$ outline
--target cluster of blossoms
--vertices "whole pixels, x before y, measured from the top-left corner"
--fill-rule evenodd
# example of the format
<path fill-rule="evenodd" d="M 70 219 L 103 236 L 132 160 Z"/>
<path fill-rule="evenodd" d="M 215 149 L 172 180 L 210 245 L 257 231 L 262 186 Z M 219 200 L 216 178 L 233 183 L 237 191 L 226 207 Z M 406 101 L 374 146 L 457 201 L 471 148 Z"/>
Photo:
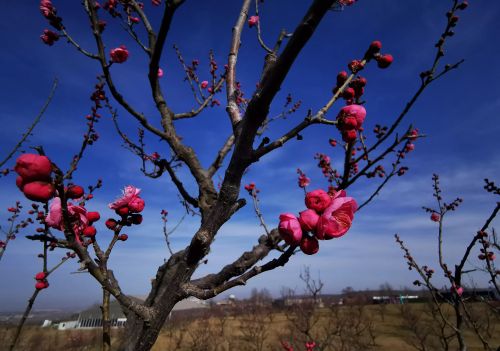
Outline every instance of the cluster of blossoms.
<path fill-rule="evenodd" d="M 388 67 L 392 64 L 393 60 L 393 56 L 389 54 L 381 54 L 380 51 L 382 47 L 382 43 L 379 41 L 375 41 L 373 42 L 372 42 L 369 48 L 369 53 L 373 55 L 373 57 L 377 62 L 378 67 L 383 69 Z"/>
<path fill-rule="evenodd" d="M 496 255 L 493 251 L 489 251 L 493 245 L 487 240 L 488 236 L 487 232 L 479 231 L 477 234 L 479 241 L 482 245 L 483 246 L 480 250 L 481 253 L 478 256 L 479 259 L 483 261 L 486 260 L 490 261 L 494 261 L 496 259 Z"/>
<path fill-rule="evenodd" d="M 47 278 L 47 274 L 44 272 L 40 272 L 35 275 L 35 278 L 36 282 L 35 287 L 38 291 L 39 290 L 45 289 L 49 287 L 49 284 L 46 278 Z"/>
<path fill-rule="evenodd" d="M 359 76 L 357 78 L 350 81 L 347 87 L 343 90 L 342 95 L 347 104 L 351 104 L 355 102 L 354 101 L 359 99 L 364 93 L 364 88 L 367 83 L 367 79 L 363 77 Z M 338 73 L 336 80 L 336 85 L 333 89 L 334 94 L 338 92 L 343 85 L 344 85 L 348 78 L 348 74 L 345 70 Z"/>
<path fill-rule="evenodd" d="M 341 237 L 350 229 L 357 206 L 356 202 L 352 197 L 347 197 L 345 191 L 337 191 L 331 194 L 319 189 L 306 193 L 305 199 L 305 203 L 307 210 L 300 212 L 298 219 L 294 214 L 286 213 L 280 215 L 279 232 L 286 243 L 292 246 L 299 246 L 304 253 L 310 255 L 317 253 L 319 249 L 319 244 L 318 240 L 326 240 Z"/>
<path fill-rule="evenodd" d="M 380 51 L 382 47 L 382 43 L 379 41 L 373 41 L 370 45 L 364 56 L 363 60 L 356 59 L 351 61 L 348 65 L 349 70 L 354 74 L 355 74 L 364 69 L 366 61 L 373 59 L 377 62 L 378 67 L 383 69 L 387 68 L 392 64 L 393 60 L 393 56 L 389 54 L 381 54 Z"/>
<path fill-rule="evenodd" d="M 63 29 L 62 23 L 62 19 L 57 16 L 57 12 L 51 1 L 52 0 L 41 0 L 39 8 L 42 14 L 49 22 L 49 24 L 59 31 Z M 47 45 L 52 46 L 60 38 L 58 33 L 48 29 L 44 29 L 43 33 L 40 37 L 43 42 Z"/>
<path fill-rule="evenodd" d="M 311 181 L 301 169 L 297 169 L 297 172 L 299 176 L 298 179 L 298 186 L 301 188 L 306 188 L 311 182 Z"/>
<path fill-rule="evenodd" d="M 51 162 L 47 157 L 28 153 L 20 156 L 16 161 L 14 169 L 18 174 L 16 181 L 16 184 L 28 199 L 33 201 L 46 202 L 55 196 L 55 188 L 52 183 L 51 175 L 52 171 L 52 166 Z"/>
<path fill-rule="evenodd" d="M 355 141 L 357 137 L 357 132 L 362 130 L 362 125 L 365 119 L 366 115 L 366 111 L 364 107 L 360 105 L 352 104 L 343 107 L 339 112 L 337 119 L 337 127 L 342 134 L 342 138 L 345 142 L 350 143 Z"/>
<path fill-rule="evenodd" d="M 131 185 L 125 187 L 123 191 L 123 195 L 119 198 L 109 205 L 109 208 L 115 210 L 116 213 L 122 217 L 142 212 L 145 206 L 145 202 L 139 195 L 141 190 Z"/>
<path fill-rule="evenodd" d="M 93 224 L 101 218 L 99 212 L 88 211 L 85 207 L 84 199 L 90 199 L 92 194 L 84 196 L 84 190 L 81 186 L 72 184 L 65 188 L 62 194 L 56 191 L 51 179 L 52 165 L 48 157 L 32 154 L 24 154 L 17 159 L 15 170 L 19 175 L 16 181 L 17 185 L 28 199 L 41 202 L 47 202 L 53 198 L 50 204 L 48 213 L 44 219 L 42 214 L 41 219 L 50 227 L 61 231 L 70 230 L 75 234 L 75 240 L 83 245 L 87 245 L 94 240 L 97 230 Z M 121 197 L 108 206 L 121 216 L 120 222 L 114 219 L 108 219 L 105 224 L 110 229 L 114 231 L 118 224 L 129 225 L 142 223 L 142 212 L 145 206 L 144 200 L 139 195 L 141 190 L 131 185 L 125 188 Z M 63 199 L 80 201 L 78 205 L 67 201 L 66 206 L 67 219 L 63 215 Z M 129 237 L 125 234 L 120 234 L 118 239 L 124 241 Z"/>
<path fill-rule="evenodd" d="M 122 196 L 109 205 L 109 208 L 115 210 L 115 213 L 121 216 L 120 220 L 116 220 L 111 218 L 106 221 L 105 224 L 108 229 L 115 231 L 115 234 L 119 232 L 120 227 L 117 225 L 124 225 L 128 226 L 133 225 L 137 225 L 142 224 L 143 218 L 140 212 L 142 212 L 145 206 L 145 202 L 139 195 L 141 190 L 131 185 L 124 187 Z M 128 234 L 120 234 L 117 238 L 122 241 L 126 241 L 128 238 Z"/>
<path fill-rule="evenodd" d="M 256 188 L 256 186 L 254 182 L 252 182 L 244 186 L 244 188 L 249 194 L 249 195 L 253 196 L 259 193 L 260 191 L 260 190 Z"/>
<path fill-rule="evenodd" d="M 91 239 L 96 235 L 96 228 L 92 225 L 100 219 L 100 213 L 88 211 L 84 206 L 78 205 L 68 202 L 67 205 L 67 211 L 70 225 L 75 235 L 75 240 L 82 243 L 82 236 Z M 57 197 L 53 199 L 49 208 L 49 212 L 45 220 L 46 223 L 49 227 L 63 231 L 70 228 L 66 228 L 63 216 L 61 198 Z M 77 199 L 83 197 L 83 189 L 79 186 L 70 186 L 65 193 L 68 198 Z"/>

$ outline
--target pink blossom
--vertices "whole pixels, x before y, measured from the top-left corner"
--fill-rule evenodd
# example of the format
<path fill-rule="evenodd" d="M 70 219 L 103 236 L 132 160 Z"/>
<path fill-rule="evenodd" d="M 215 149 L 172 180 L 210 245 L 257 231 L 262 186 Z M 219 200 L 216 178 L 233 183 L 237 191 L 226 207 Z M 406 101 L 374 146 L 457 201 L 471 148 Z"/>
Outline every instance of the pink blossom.
<path fill-rule="evenodd" d="M 145 206 L 145 202 L 142 198 L 138 197 L 134 197 L 128 204 L 128 207 L 131 212 L 136 212 L 134 213 L 141 212 L 142 212 Z"/>
<path fill-rule="evenodd" d="M 457 287 L 454 283 L 450 289 L 452 293 L 456 293 L 459 297 L 462 296 L 462 295 L 464 291 L 463 287 L 459 286 Z"/>
<path fill-rule="evenodd" d="M 160 68 L 158 68 L 158 74 L 157 72 L 158 78 L 159 78 L 163 77 L 164 73 L 162 69 Z"/>
<path fill-rule="evenodd" d="M 110 209 L 118 210 L 127 207 L 132 212 L 140 212 L 144 209 L 145 203 L 143 199 L 138 196 L 141 190 L 131 185 L 124 188 L 122 197 L 119 198 L 109 205 Z"/>
<path fill-rule="evenodd" d="M 68 214 L 69 214 L 71 221 L 73 231 L 74 230 L 75 234 L 79 235 L 88 227 L 89 223 L 87 216 L 87 210 L 82 206 L 73 205 L 72 203 L 67 203 Z M 63 231 L 64 229 L 64 223 L 63 219 L 62 210 L 61 199 L 57 197 L 53 199 L 53 200 L 49 208 L 49 212 L 44 221 L 51 227 Z"/>
<path fill-rule="evenodd" d="M 127 49 L 124 45 L 121 45 L 120 47 L 113 49 L 110 51 L 110 55 L 112 62 L 118 63 L 122 63 L 126 61 L 127 60 L 129 55 L 129 51 Z"/>
<path fill-rule="evenodd" d="M 302 237 L 302 231 L 301 226 L 296 216 L 290 213 L 284 213 L 279 216 L 280 222 L 278 228 L 281 235 L 285 242 L 289 244 L 294 246 L 299 245 Z"/>
<path fill-rule="evenodd" d="M 256 25 L 259 21 L 259 16 L 251 16 L 248 21 L 248 24 L 250 28 L 251 28 Z"/>
<path fill-rule="evenodd" d="M 206 81 L 202 81 L 201 83 L 201 87 L 202 89 L 206 89 L 209 83 L 207 82 L 209 81 L 204 80 Z"/>
<path fill-rule="evenodd" d="M 157 6 L 161 5 L 161 0 L 152 0 L 152 4 L 155 6 Z"/>
<path fill-rule="evenodd" d="M 305 203 L 307 208 L 314 210 L 319 213 L 323 212 L 327 207 L 331 205 L 332 200 L 328 193 L 321 189 L 318 189 L 307 193 L 305 199 Z"/>
<path fill-rule="evenodd" d="M 365 119 L 366 115 L 366 110 L 363 106 L 354 104 L 343 107 L 337 116 L 337 120 L 341 120 L 342 122 L 348 118 L 350 117 L 354 117 L 357 123 L 355 127 L 358 131 L 360 129 Z"/>
<path fill-rule="evenodd" d="M 316 235 L 318 239 L 330 239 L 340 237 L 346 233 L 350 229 L 357 206 L 356 202 L 353 198 L 344 196 L 346 195 L 344 191 L 337 192 L 329 207 L 324 212 L 319 219 L 317 225 Z"/>
<path fill-rule="evenodd" d="M 317 223 L 319 219 L 319 215 L 314 210 L 310 209 L 300 212 L 299 217 L 299 221 L 303 230 L 306 231 L 315 232 Z"/>

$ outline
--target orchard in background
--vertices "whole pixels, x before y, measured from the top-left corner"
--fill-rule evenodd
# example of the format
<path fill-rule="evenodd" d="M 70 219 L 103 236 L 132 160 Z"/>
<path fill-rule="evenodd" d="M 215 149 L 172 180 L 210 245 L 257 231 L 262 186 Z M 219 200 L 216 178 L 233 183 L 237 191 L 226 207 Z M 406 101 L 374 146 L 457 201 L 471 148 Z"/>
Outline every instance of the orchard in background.
<path fill-rule="evenodd" d="M 217 61 L 215 52 L 209 51 L 209 73 L 202 71 L 199 58 L 186 61 L 179 47 L 174 45 L 175 52 L 195 101 L 195 107 L 188 111 L 174 111 L 160 81 L 168 78 L 170 69 L 160 66 L 167 47 L 170 43 L 169 32 L 185 0 L 158 0 L 143 4 L 134 0 L 81 1 L 95 45 L 92 49 L 83 46 L 70 33 L 71 26 L 52 0 L 42 0 L 39 6 L 49 28 L 43 29 L 40 38 L 44 44 L 51 46 L 65 42 L 79 54 L 84 55 L 99 67 L 100 73 L 90 97 L 93 105 L 85 119 L 87 128 L 80 147 L 70 159 L 69 167 L 57 164 L 41 145 L 18 157 L 12 170 L 8 168 L 2 173 L 17 172 L 16 185 L 25 198 L 35 202 L 30 209 L 28 223 L 37 223 L 36 234 L 27 238 L 42 242 L 44 253 L 44 267 L 36 276 L 35 294 L 48 287 L 51 270 L 47 267 L 46 256 L 49 251 L 63 249 L 67 251 L 65 259 L 77 257 L 81 271 L 88 272 L 103 289 L 103 349 L 110 349 L 109 299 L 111 294 L 120 303 L 127 316 L 126 334 L 121 348 L 125 350 L 150 350 L 175 304 L 191 296 L 206 300 L 247 282 L 251 278 L 284 265 L 299 251 L 311 256 L 323 247 L 336 245 L 334 239 L 347 234 L 360 209 L 370 203 L 391 180 L 404 175 L 410 168 L 402 163 L 415 148 L 415 142 L 424 135 L 411 124 L 403 125 L 403 121 L 420 96 L 431 84 L 459 66 L 464 60 L 442 65 L 446 41 L 453 36 L 459 13 L 468 7 L 467 1 L 452 0 L 443 25 L 444 29 L 435 45 L 436 51 L 429 67 L 421 72 L 419 86 L 402 110 L 389 125 L 377 124 L 372 133 L 364 129 L 365 121 L 372 117 L 364 96 L 368 81 L 361 73 L 373 69 L 388 70 L 395 59 L 376 37 L 358 50 L 359 54 L 339 69 L 336 77 L 331 77 L 332 92 L 321 106 L 311 107 L 305 114 L 299 109 L 303 103 L 288 94 L 282 112 L 276 115 L 269 114 L 281 87 L 295 62 L 325 16 L 341 16 L 351 5 L 364 6 L 352 0 L 314 0 L 294 30 L 281 30 L 272 46 L 263 39 L 263 17 L 259 12 L 265 1 L 243 0 L 232 30 L 230 49 L 224 62 Z M 147 201 L 136 186 L 125 183 L 122 197 L 102 200 L 109 202 L 110 213 L 93 211 L 91 199 L 99 196 L 98 189 L 104 186 L 96 173 L 96 184 L 87 187 L 73 180 L 80 162 L 91 146 L 99 141 L 98 124 L 104 115 L 112 116 L 116 129 L 126 147 L 139 158 L 144 176 L 152 178 L 168 178 L 176 187 L 182 209 L 200 220 L 188 246 L 176 252 L 170 246 L 166 211 L 162 211 L 163 231 L 159 227 L 158 234 L 164 235 L 171 255 L 165 262 L 161 262 L 146 300 L 141 303 L 122 290 L 108 262 L 117 244 L 126 244 L 128 227 L 141 225 Z M 294 140 L 307 143 L 301 132 L 312 127 L 330 128 L 331 138 L 314 158 L 326 181 L 324 186 L 311 186 L 311 181 L 297 163 L 298 187 L 303 188 L 305 208 L 288 208 L 285 202 L 280 217 L 266 220 L 275 225 L 267 226 L 259 205 L 257 181 L 244 185 L 242 178 L 251 166 Z M 246 205 L 241 189 L 247 191 L 263 230 L 255 245 L 217 272 L 193 279 L 195 272 L 203 264 L 221 227 Z M 216 109 L 227 116 L 228 134 L 221 137 L 219 150 L 212 154 L 208 148 L 197 150 L 185 142 L 179 131 L 180 124 L 191 123 L 195 129 L 197 118 L 209 109 Z M 121 93 L 122 87 L 114 80 L 134 56 L 141 57 L 149 85 L 140 87 L 150 91 L 142 97 L 156 108 L 155 113 L 144 113 L 134 100 Z M 263 69 L 259 76 L 255 77 L 255 88 L 244 90 L 236 72 L 245 70 L 245 57 L 240 55 L 242 31 L 253 31 L 262 50 Z M 374 191 L 367 192 L 362 200 L 351 197 L 348 189 L 361 179 L 380 180 Z M 132 137 L 123 131 L 119 120 L 133 118 L 140 128 L 137 136 Z M 147 138 L 160 139 L 163 149 L 149 150 L 145 142 Z M 93 224 L 102 220 L 113 237 L 109 240 Z M 112 26 L 121 26 L 124 30 L 121 37 L 108 34 Z M 286 130 L 276 132 L 274 122 L 286 119 Z M 342 162 L 330 157 L 331 152 L 342 153 Z M 19 204 L 10 211 L 17 216 L 22 208 Z M 14 231 L 0 244 L 3 251 Z M 159 12 L 162 19 L 156 23 L 150 19 Z M 316 347 L 315 340 L 308 340 L 307 349 Z M 118 105 L 125 114 L 119 117 L 114 105 Z M 432 212 L 432 221 L 440 221 L 439 214 Z M 130 44 L 122 44 L 128 34 Z M 269 255 L 277 253 L 277 257 L 265 260 Z M 298 119 L 289 116 L 302 114 Z"/>

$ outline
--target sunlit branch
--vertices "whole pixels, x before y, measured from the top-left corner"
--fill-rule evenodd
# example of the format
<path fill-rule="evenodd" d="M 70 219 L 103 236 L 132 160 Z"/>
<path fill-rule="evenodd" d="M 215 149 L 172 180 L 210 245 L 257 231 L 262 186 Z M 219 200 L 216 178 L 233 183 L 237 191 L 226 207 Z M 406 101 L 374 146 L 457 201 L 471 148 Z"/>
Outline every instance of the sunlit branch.
<path fill-rule="evenodd" d="M 252 0 L 244 0 L 237 20 L 232 29 L 232 36 L 230 49 L 228 57 L 228 66 L 226 78 L 226 89 L 227 105 L 226 110 L 230 118 L 233 129 L 241 119 L 240 111 L 236 102 L 236 66 L 238 58 L 238 55 L 241 44 L 241 36 L 244 24 L 248 16 L 249 8 Z"/>

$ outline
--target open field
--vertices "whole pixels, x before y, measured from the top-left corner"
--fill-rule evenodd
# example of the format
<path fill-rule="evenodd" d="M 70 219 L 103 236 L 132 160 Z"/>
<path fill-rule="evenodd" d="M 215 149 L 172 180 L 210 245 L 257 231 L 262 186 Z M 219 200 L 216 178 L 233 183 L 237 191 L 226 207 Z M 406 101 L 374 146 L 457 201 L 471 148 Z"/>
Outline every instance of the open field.
<path fill-rule="evenodd" d="M 171 325 L 163 330 L 153 350 L 157 351 L 174 350 L 224 351 L 233 350 L 283 350 L 280 344 L 281 340 L 295 344 L 295 351 L 301 351 L 307 333 L 318 343 L 325 346 L 314 350 L 422 350 L 424 346 L 429 350 L 443 350 L 438 337 L 440 330 L 439 323 L 432 318 L 427 304 L 423 303 L 402 305 L 358 305 L 316 309 L 312 311 L 304 306 L 296 307 L 286 310 L 274 310 L 269 307 L 246 307 L 239 310 L 217 310 L 195 319 L 176 318 Z M 63 350 L 99 350 L 100 330 L 73 330 L 61 331 L 30 326 L 26 328 L 16 350 L 56 351 Z M 494 351 L 500 344 L 500 317 L 494 315 L 482 304 L 475 304 L 473 313 L 484 317 L 478 319 L 480 332 Z M 484 349 L 481 342 L 471 329 L 466 329 L 466 340 L 471 351 Z M 0 330 L 1 351 L 6 350 L 14 328 L 2 326 Z M 449 350 L 457 350 L 456 342 L 450 337 Z M 115 345 L 120 336 L 121 330 L 114 330 Z M 450 330 L 445 330 L 445 335 L 454 335 Z"/>

